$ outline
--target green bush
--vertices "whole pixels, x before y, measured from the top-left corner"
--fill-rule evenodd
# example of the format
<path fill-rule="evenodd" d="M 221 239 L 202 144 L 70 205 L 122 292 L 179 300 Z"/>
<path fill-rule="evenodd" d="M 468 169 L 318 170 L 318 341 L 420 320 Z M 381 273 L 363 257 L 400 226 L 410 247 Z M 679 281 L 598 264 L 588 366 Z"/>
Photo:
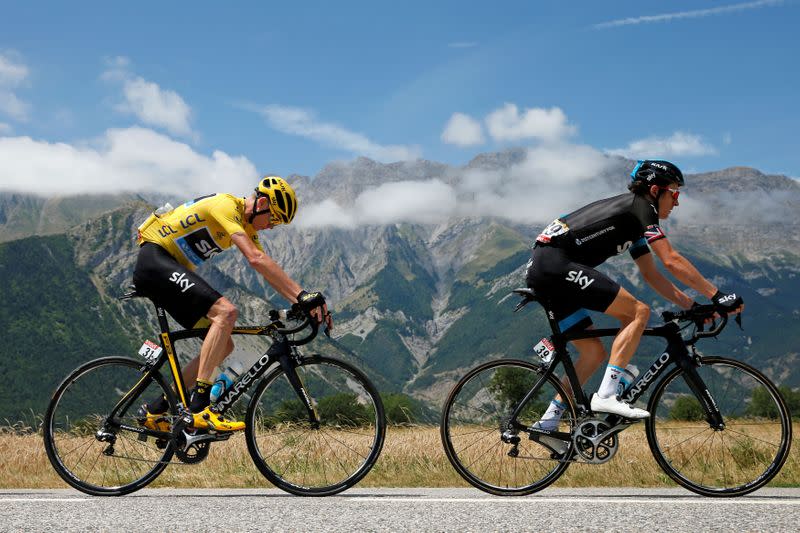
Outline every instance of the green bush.
<path fill-rule="evenodd" d="M 437 416 L 427 406 L 420 401 L 405 394 L 397 393 L 382 394 L 385 413 L 388 424 L 395 425 L 425 423 L 435 423 Z"/>
<path fill-rule="evenodd" d="M 673 420 L 690 421 L 698 421 L 703 420 L 706 418 L 704 410 L 697 399 L 691 395 L 682 395 L 676 399 L 670 411 L 669 418 Z"/>
<path fill-rule="evenodd" d="M 767 389 L 763 387 L 759 387 L 753 391 L 747 410 L 747 414 L 751 416 L 777 419 L 778 415 L 778 409 L 772 397 Z M 785 402 L 793 418 L 800 416 L 800 391 L 793 391 L 789 386 L 780 386 L 779 391 Z"/>

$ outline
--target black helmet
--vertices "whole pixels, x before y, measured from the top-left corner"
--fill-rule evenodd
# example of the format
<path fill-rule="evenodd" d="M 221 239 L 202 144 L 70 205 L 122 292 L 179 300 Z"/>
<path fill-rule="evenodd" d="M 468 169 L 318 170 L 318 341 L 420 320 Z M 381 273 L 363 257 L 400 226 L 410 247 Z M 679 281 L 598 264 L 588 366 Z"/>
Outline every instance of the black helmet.
<path fill-rule="evenodd" d="M 649 185 L 666 186 L 672 184 L 676 184 L 682 187 L 685 183 L 682 173 L 678 167 L 668 161 L 660 160 L 640 160 L 631 173 L 631 182 L 641 181 Z"/>

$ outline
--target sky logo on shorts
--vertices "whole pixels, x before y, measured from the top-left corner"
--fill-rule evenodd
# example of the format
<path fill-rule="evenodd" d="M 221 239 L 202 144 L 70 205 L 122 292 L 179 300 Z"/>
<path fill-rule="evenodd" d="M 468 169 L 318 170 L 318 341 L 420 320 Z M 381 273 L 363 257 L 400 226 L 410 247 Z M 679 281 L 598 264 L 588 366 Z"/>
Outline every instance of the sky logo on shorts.
<path fill-rule="evenodd" d="M 581 290 L 585 289 L 594 282 L 594 279 L 590 279 L 587 275 L 583 274 L 583 270 L 579 271 L 569 271 L 566 280 L 576 283 L 580 286 Z"/>
<path fill-rule="evenodd" d="M 196 284 L 194 283 L 190 283 L 190 280 L 187 278 L 185 273 L 173 272 L 170 278 L 170 281 L 175 283 L 182 288 L 181 292 L 184 293 L 190 288 Z"/>

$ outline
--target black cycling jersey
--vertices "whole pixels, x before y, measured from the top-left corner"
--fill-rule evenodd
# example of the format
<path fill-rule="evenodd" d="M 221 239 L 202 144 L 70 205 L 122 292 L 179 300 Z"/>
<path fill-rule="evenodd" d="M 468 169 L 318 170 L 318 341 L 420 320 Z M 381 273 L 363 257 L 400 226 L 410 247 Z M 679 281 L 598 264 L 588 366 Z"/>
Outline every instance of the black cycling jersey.
<path fill-rule="evenodd" d="M 593 202 L 571 213 L 560 217 L 547 226 L 537 238 L 537 245 L 553 246 L 564 250 L 571 261 L 592 267 L 599 265 L 612 256 L 630 250 L 631 256 L 635 259 L 649 252 L 648 244 L 665 237 L 659 225 L 657 209 L 645 196 L 629 193 Z"/>

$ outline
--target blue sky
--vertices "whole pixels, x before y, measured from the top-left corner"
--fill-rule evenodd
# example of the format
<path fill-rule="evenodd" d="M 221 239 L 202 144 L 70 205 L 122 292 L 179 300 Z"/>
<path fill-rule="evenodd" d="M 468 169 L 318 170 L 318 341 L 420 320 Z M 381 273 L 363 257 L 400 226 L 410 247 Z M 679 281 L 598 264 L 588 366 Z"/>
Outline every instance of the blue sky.
<path fill-rule="evenodd" d="M 366 156 L 386 162 L 420 157 L 461 166 L 479 153 L 506 148 L 568 142 L 631 157 L 665 157 L 691 172 L 746 164 L 768 172 L 800 177 L 798 70 L 800 1 L 690 2 L 686 1 L 486 2 L 242 2 L 224 6 L 218 2 L 29 2 L 5 3 L 0 20 L 0 188 L 20 187 L 49 172 L 78 167 L 70 181 L 93 175 L 81 187 L 94 191 L 103 173 L 123 176 L 135 166 L 126 179 L 158 183 L 159 177 L 142 178 L 144 168 L 169 180 L 202 172 L 218 178 L 262 172 L 314 175 L 328 162 Z"/>

